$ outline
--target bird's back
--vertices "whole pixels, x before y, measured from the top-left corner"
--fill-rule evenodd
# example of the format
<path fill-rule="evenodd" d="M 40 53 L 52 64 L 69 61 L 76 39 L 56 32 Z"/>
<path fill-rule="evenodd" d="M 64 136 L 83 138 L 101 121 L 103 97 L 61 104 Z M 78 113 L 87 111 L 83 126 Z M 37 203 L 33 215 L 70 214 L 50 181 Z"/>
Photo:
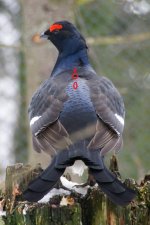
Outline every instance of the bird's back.
<path fill-rule="evenodd" d="M 77 89 L 74 89 L 73 86 L 74 81 L 72 80 L 67 86 L 65 91 L 69 97 L 67 101 L 64 104 L 62 112 L 60 114 L 60 118 L 59 118 L 61 122 L 69 134 L 71 134 L 75 132 L 80 132 L 89 127 L 96 124 L 97 118 L 93 104 L 91 100 L 90 94 L 90 90 L 87 83 L 87 80 L 79 77 L 75 82 L 77 82 Z"/>

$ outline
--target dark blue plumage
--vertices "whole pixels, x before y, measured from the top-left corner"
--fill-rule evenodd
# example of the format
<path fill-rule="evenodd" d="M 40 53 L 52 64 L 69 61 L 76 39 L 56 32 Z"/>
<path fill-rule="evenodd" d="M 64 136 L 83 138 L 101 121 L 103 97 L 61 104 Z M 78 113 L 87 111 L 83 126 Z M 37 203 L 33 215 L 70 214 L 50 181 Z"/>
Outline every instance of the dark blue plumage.
<path fill-rule="evenodd" d="M 29 108 L 30 123 L 34 148 L 38 152 L 44 151 L 53 157 L 51 164 L 36 180 L 32 182 L 24 193 L 25 200 L 33 201 L 37 201 L 45 195 L 57 182 L 67 166 L 72 165 L 78 159 L 82 160 L 86 165 L 98 184 L 113 202 L 120 205 L 125 205 L 131 202 L 135 195 L 134 191 L 128 188 L 117 179 L 105 166 L 103 161 L 103 157 L 108 151 L 113 150 L 117 151 L 121 148 L 122 142 L 122 134 L 124 126 L 124 121 L 125 113 L 123 100 L 119 93 L 110 80 L 102 76 L 98 76 L 88 61 L 87 46 L 84 38 L 72 24 L 66 21 L 60 21 L 51 26 L 42 36 L 47 38 L 55 45 L 59 52 L 58 58 L 51 75 L 39 88 L 33 96 Z M 71 77 L 75 68 L 77 75 L 76 81 Z M 74 89 L 73 82 L 77 82 L 77 88 Z"/>
<path fill-rule="evenodd" d="M 63 107 L 63 111 L 60 114 L 60 118 L 59 118 L 61 122 L 66 129 L 69 134 L 75 132 L 84 128 L 84 127 L 90 125 L 88 124 L 96 123 L 97 119 L 97 117 L 95 113 L 95 110 L 90 97 L 90 91 L 85 81 L 81 78 L 77 79 L 78 85 L 77 91 L 72 88 L 73 81 L 67 86 L 66 91 L 66 92 L 69 97 L 68 101 L 65 102 Z M 82 121 L 81 119 L 82 117 Z"/>
<path fill-rule="evenodd" d="M 62 54 L 59 55 L 53 70 L 51 76 L 54 76 L 67 69 L 69 69 L 73 71 L 73 69 L 79 67 L 79 66 L 84 67 L 90 67 L 92 68 L 89 63 L 88 57 L 87 54 L 87 49 L 82 49 L 77 52 L 74 52 L 76 53 L 70 55 L 70 54 L 65 56 Z"/>

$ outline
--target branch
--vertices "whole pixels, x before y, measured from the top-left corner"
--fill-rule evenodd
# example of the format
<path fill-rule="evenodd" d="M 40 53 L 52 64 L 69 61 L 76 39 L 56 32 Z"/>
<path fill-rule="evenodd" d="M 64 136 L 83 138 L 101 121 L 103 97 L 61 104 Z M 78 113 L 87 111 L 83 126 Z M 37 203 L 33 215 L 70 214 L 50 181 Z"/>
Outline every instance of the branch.
<path fill-rule="evenodd" d="M 113 44 L 117 45 L 124 44 L 129 44 L 141 42 L 148 40 L 150 40 L 150 32 L 146 32 L 148 33 L 141 33 L 132 35 L 120 36 L 101 37 L 97 37 L 95 38 L 91 37 L 87 38 L 87 43 L 90 45 L 96 46 L 97 45 L 108 45 Z"/>
<path fill-rule="evenodd" d="M 128 44 L 137 43 L 145 41 L 150 40 L 150 32 L 146 32 L 148 33 L 143 33 L 132 35 L 121 36 L 99 37 L 87 37 L 86 39 L 88 44 L 93 46 L 102 45 L 109 45 L 113 44 L 117 45 L 124 44 Z M 19 50 L 26 48 L 27 48 L 27 46 L 23 47 L 22 45 L 11 45 L 1 44 L 0 42 L 0 48 L 13 48 Z M 42 44 L 46 44 L 46 42 L 42 41 L 40 41 L 40 38 L 38 34 L 35 34 L 31 36 L 31 41 L 35 44 L 40 45 L 42 42 Z M 32 48 L 32 45 L 30 45 L 29 48 Z M 36 41 L 35 39 L 36 36 Z"/>

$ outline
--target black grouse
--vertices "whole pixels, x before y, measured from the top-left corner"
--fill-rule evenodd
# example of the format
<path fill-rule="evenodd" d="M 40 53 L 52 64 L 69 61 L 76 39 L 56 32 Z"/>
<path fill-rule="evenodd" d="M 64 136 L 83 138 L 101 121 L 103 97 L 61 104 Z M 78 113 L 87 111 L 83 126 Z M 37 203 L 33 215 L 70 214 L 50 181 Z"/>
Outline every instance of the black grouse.
<path fill-rule="evenodd" d="M 24 198 L 29 201 L 38 201 L 47 193 L 51 190 L 63 174 L 67 166 L 73 165 L 76 160 L 82 160 L 88 168 L 103 192 L 115 203 L 123 206 L 129 204 L 135 196 L 135 192 L 127 187 L 117 179 L 115 175 L 110 172 L 104 165 L 104 155 L 111 150 L 119 151 L 122 144 L 122 135 L 124 127 L 124 121 L 125 113 L 123 100 L 119 93 L 110 80 L 102 76 L 98 76 L 90 64 L 88 58 L 86 41 L 73 24 L 67 21 L 59 21 L 50 26 L 51 27 L 40 36 L 46 38 L 52 42 L 58 50 L 59 54 L 55 65 L 50 77 L 40 86 L 33 96 L 29 108 L 29 115 L 34 149 L 38 152 L 45 151 L 53 158 L 51 163 L 41 175 L 29 184 L 28 188 L 24 193 Z"/>

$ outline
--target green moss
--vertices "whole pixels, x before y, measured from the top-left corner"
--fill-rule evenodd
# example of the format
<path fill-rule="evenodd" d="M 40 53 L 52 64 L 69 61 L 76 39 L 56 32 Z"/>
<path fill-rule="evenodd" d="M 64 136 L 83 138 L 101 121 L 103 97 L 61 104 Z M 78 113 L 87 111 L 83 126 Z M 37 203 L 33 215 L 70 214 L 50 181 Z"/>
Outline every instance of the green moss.
<path fill-rule="evenodd" d="M 14 212 L 7 217 L 7 224 L 10 225 L 37 225 L 63 225 L 80 225 L 81 217 L 81 209 L 79 204 L 76 204 L 72 206 L 56 207 L 52 207 L 48 204 L 30 204 L 27 206 L 27 210 L 25 214 L 23 214 L 23 210 L 25 206 L 25 204 L 20 204 L 22 205 L 17 205 L 17 206 L 14 210 Z"/>

